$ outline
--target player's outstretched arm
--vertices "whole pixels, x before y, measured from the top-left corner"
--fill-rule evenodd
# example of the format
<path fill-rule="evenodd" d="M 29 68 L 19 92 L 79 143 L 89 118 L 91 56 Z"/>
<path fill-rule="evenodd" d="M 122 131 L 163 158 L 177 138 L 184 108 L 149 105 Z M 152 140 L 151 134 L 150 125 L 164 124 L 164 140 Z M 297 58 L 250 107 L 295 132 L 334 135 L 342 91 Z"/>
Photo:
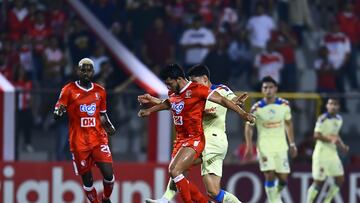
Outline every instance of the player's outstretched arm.
<path fill-rule="evenodd" d="M 245 111 L 240 107 L 233 102 L 222 96 L 217 92 L 215 91 L 210 95 L 211 96 L 207 99 L 213 102 L 221 105 L 238 113 L 240 117 L 241 117 L 245 120 L 251 122 L 249 123 L 254 123 L 255 121 L 255 116 Z"/>
<path fill-rule="evenodd" d="M 114 134 L 116 130 L 112 123 L 111 122 L 107 114 L 108 113 L 100 113 L 100 119 L 103 127 L 107 133 L 108 135 L 112 135 Z"/>
<path fill-rule="evenodd" d="M 149 94 L 142 94 L 144 95 L 139 95 L 138 98 L 138 100 L 140 104 L 148 104 L 155 105 L 159 104 L 163 102 L 162 100 L 153 96 Z"/>
<path fill-rule="evenodd" d="M 167 100 L 169 99 L 165 100 L 159 104 L 158 104 L 146 109 L 142 109 L 138 112 L 138 116 L 141 117 L 145 117 L 150 115 L 151 113 L 160 111 L 165 110 L 169 110 L 171 106 L 169 100 Z"/>
<path fill-rule="evenodd" d="M 294 158 L 297 156 L 297 148 L 295 143 L 294 136 L 293 123 L 291 119 L 289 120 L 285 120 L 285 128 L 287 136 L 289 143 L 290 149 L 289 147 L 291 157 Z"/>
<path fill-rule="evenodd" d="M 63 105 L 59 105 L 57 108 L 56 106 L 53 114 L 55 120 L 57 120 L 61 118 L 64 114 L 66 111 L 66 107 Z"/>

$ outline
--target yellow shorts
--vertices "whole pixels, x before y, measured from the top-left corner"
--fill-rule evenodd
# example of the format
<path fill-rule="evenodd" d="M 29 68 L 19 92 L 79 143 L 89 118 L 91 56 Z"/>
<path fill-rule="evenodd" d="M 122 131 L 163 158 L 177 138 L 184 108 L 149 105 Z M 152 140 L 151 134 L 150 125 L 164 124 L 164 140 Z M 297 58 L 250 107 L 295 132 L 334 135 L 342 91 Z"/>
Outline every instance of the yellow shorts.
<path fill-rule="evenodd" d="M 314 180 L 324 181 L 328 176 L 333 177 L 339 176 L 343 176 L 344 175 L 344 171 L 342 163 L 339 157 L 335 156 L 330 159 L 313 158 L 312 165 L 312 175 Z"/>
<path fill-rule="evenodd" d="M 268 153 L 260 152 L 258 149 L 258 156 L 260 168 L 260 171 L 264 172 L 265 171 L 274 171 L 277 173 L 290 173 L 290 169 L 287 149 L 286 151 L 272 152 Z"/>
<path fill-rule="evenodd" d="M 222 177 L 223 166 L 223 162 L 226 156 L 228 145 L 228 143 L 226 139 L 226 135 L 221 137 L 218 133 L 217 137 L 214 137 L 210 139 L 206 139 L 205 145 L 205 149 L 204 149 L 202 154 L 201 175 L 203 176 L 207 174 L 214 174 L 217 176 Z"/>

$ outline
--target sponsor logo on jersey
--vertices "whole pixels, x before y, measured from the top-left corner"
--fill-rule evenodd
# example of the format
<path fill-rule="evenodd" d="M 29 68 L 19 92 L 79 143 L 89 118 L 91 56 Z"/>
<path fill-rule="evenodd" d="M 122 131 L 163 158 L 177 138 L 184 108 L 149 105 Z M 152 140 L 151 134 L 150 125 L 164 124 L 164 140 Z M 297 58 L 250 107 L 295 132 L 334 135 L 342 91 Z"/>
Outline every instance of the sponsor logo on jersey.
<path fill-rule="evenodd" d="M 96 119 L 93 117 L 82 117 L 81 120 L 81 127 L 95 127 L 96 125 Z"/>
<path fill-rule="evenodd" d="M 89 116 L 93 116 L 96 110 L 96 105 L 97 104 L 93 103 L 89 105 L 84 104 L 80 105 L 80 112 L 86 112 Z"/>
<path fill-rule="evenodd" d="M 191 90 L 187 90 L 185 93 L 185 98 L 191 98 L 192 92 Z"/>
<path fill-rule="evenodd" d="M 172 110 L 176 112 L 176 114 L 180 114 L 184 108 L 185 103 L 183 102 L 185 101 L 182 101 L 178 103 L 173 102 L 171 105 Z"/>

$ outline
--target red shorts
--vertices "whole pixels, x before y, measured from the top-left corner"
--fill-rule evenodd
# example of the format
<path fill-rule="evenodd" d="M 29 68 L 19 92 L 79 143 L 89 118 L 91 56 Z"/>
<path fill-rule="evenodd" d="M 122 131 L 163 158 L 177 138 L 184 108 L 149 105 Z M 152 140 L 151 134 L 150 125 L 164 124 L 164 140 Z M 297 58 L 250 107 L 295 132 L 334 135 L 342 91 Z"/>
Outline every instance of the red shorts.
<path fill-rule="evenodd" d="M 205 145 L 205 139 L 201 137 L 198 138 L 190 139 L 188 139 L 183 141 L 181 140 L 178 141 L 178 139 L 174 144 L 173 149 L 171 157 L 174 158 L 176 154 L 177 154 L 181 147 L 189 147 L 195 150 L 196 154 L 195 155 L 194 160 L 200 157 L 204 149 Z"/>
<path fill-rule="evenodd" d="M 112 157 L 110 149 L 108 145 L 104 144 L 103 145 L 99 145 L 88 151 L 72 151 L 72 157 L 73 161 L 74 171 L 76 175 L 82 175 L 87 172 L 90 171 L 93 166 L 98 162 L 112 163 Z"/>

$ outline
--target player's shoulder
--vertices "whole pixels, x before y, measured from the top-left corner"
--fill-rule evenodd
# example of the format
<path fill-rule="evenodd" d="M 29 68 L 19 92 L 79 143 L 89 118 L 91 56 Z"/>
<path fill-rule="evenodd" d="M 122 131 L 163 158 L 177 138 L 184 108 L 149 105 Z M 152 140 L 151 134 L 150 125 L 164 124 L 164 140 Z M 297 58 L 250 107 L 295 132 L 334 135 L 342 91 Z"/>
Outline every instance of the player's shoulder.
<path fill-rule="evenodd" d="M 252 109 L 251 107 L 251 112 L 253 112 L 257 110 L 266 106 L 266 103 L 264 99 L 262 99 L 253 104 Z"/>
<path fill-rule="evenodd" d="M 317 121 L 320 123 L 322 123 L 328 118 L 328 114 L 326 113 L 324 113 L 319 116 Z"/>
<path fill-rule="evenodd" d="M 289 106 L 290 102 L 289 104 L 289 101 L 280 97 L 277 97 L 275 101 L 275 104 L 278 105 Z"/>
<path fill-rule="evenodd" d="M 104 88 L 104 87 L 97 83 L 93 82 L 94 88 L 99 89 L 103 91 L 107 90 Z"/>
<path fill-rule="evenodd" d="M 77 87 L 75 83 L 76 82 L 70 82 L 66 84 L 62 87 L 62 91 L 67 91 L 73 89 L 75 89 Z"/>
<path fill-rule="evenodd" d="M 214 90 L 221 91 L 222 90 L 228 92 L 232 90 L 227 86 L 223 84 L 219 84 L 217 85 L 213 84 L 210 88 L 212 89 L 210 90 Z"/>

